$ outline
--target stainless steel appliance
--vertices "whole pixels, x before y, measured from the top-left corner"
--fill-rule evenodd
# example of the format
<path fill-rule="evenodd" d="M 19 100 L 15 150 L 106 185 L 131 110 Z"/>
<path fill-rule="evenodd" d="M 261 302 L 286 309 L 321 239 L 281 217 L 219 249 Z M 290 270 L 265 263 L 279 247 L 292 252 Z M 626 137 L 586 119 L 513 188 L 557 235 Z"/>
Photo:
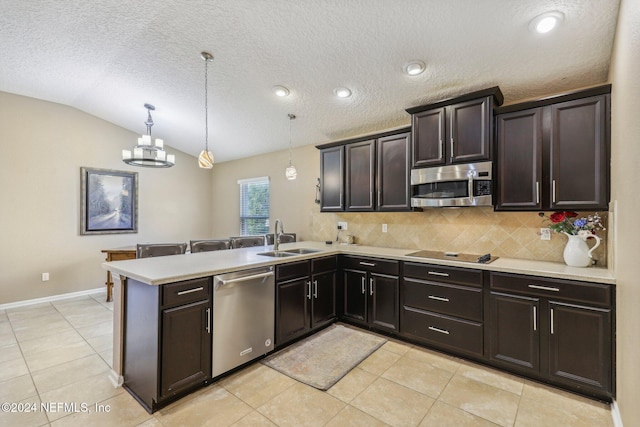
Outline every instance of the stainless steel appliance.
<path fill-rule="evenodd" d="M 411 174 L 412 196 L 411 207 L 452 207 L 475 206 L 492 206 L 492 162 L 476 163 L 460 164 L 419 169 L 412 169 Z"/>
<path fill-rule="evenodd" d="M 212 375 L 215 377 L 265 354 L 274 349 L 275 282 L 273 266 L 269 266 L 214 276 L 213 311 L 213 326 Z"/>
<path fill-rule="evenodd" d="M 451 260 L 463 262 L 478 263 L 490 263 L 499 258 L 488 254 L 480 255 L 451 252 L 431 251 L 425 250 L 415 252 L 406 254 L 408 256 L 422 258 L 446 260 Z"/>

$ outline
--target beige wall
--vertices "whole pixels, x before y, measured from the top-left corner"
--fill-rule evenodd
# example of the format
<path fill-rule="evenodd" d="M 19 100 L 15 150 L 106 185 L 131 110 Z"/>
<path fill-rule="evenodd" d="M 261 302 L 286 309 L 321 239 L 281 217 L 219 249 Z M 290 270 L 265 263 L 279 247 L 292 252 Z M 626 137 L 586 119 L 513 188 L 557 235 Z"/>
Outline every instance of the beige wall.
<path fill-rule="evenodd" d="M 169 169 L 134 168 L 121 162 L 121 149 L 132 147 L 138 135 L 75 109 L 58 104 L 0 92 L 0 232 L 2 243 L 0 247 L 0 304 L 104 287 L 105 273 L 100 267 L 104 259 L 101 249 L 135 244 L 140 242 L 186 241 L 194 236 L 209 237 L 211 218 L 211 172 L 198 169 L 196 159 L 169 147 L 168 151 L 176 153 L 176 166 Z M 139 172 L 139 233 L 133 234 L 80 236 L 80 170 L 81 166 Z M 50 272 L 50 282 L 41 282 L 41 272 Z"/>
<path fill-rule="evenodd" d="M 640 228 L 637 224 L 640 210 L 640 199 L 638 192 L 640 177 L 640 4 L 637 0 L 622 0 L 619 15 L 610 75 L 612 87 L 612 198 L 615 202 L 613 220 L 615 224 L 614 254 L 617 291 L 617 400 L 625 427 L 640 425 L 640 270 L 637 265 L 640 252 Z"/>
<path fill-rule="evenodd" d="M 284 224 L 285 232 L 297 232 L 299 240 L 308 240 L 312 238 L 311 226 L 313 213 L 319 210 L 314 202 L 316 181 L 319 176 L 319 152 L 313 145 L 293 149 L 292 162 L 296 167 L 298 172 L 297 180 L 286 180 L 284 172 L 289 160 L 289 151 L 286 150 L 224 163 L 214 164 L 212 180 L 213 190 L 212 209 L 213 213 L 212 232 L 213 237 L 224 238 L 239 234 L 240 229 L 239 210 L 239 191 L 238 180 L 265 176 L 270 176 L 270 220 L 272 233 L 275 219 L 281 219 Z"/>

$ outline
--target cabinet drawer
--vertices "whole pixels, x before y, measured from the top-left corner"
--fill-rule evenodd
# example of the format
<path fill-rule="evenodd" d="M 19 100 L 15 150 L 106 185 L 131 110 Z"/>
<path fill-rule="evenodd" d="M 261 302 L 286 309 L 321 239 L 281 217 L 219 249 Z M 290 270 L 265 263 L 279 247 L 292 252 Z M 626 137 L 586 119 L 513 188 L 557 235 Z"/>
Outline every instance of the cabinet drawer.
<path fill-rule="evenodd" d="M 478 270 L 445 266 L 406 262 L 404 264 L 404 276 L 409 277 L 426 280 L 480 287 L 482 286 L 482 272 Z"/>
<path fill-rule="evenodd" d="M 408 307 L 403 307 L 402 330 L 403 335 L 416 338 L 423 341 L 426 341 L 453 349 L 482 356 L 483 352 L 483 330 L 482 323 L 468 321 Z"/>
<path fill-rule="evenodd" d="M 329 257 L 317 258 L 311 260 L 311 270 L 313 273 L 317 273 L 336 270 L 337 266 L 337 256 L 331 256 Z"/>
<path fill-rule="evenodd" d="M 491 289 L 505 292 L 539 296 L 550 298 L 594 304 L 609 307 L 611 306 L 611 286 L 603 284 L 571 281 L 559 279 L 546 279 L 534 276 L 527 276 L 504 273 L 491 273 Z"/>
<path fill-rule="evenodd" d="M 210 278 L 202 278 L 190 280 L 164 285 L 162 291 L 162 306 L 171 306 L 180 305 L 201 300 L 208 299 L 210 295 Z"/>
<path fill-rule="evenodd" d="M 421 309 L 477 321 L 481 323 L 483 318 L 482 299 L 482 289 L 437 283 L 431 282 L 419 281 L 413 279 L 405 278 L 403 286 L 404 305 Z"/>
<path fill-rule="evenodd" d="M 395 275 L 399 275 L 399 261 L 394 261 L 384 260 L 373 258 L 366 258 L 347 256 L 343 256 L 342 263 L 343 268 L 364 271 L 368 271 L 382 274 Z"/>
<path fill-rule="evenodd" d="M 292 262 L 276 266 L 276 281 L 284 281 L 297 278 L 306 277 L 310 276 L 310 265 L 309 260 L 304 260 L 302 261 Z"/>

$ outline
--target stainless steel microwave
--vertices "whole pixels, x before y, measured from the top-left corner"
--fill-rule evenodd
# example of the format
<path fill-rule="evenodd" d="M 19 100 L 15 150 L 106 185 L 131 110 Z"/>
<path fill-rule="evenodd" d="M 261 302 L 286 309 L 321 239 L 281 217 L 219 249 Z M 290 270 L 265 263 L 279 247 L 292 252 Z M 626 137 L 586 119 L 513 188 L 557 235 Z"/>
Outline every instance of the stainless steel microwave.
<path fill-rule="evenodd" d="M 453 207 L 476 206 L 492 206 L 492 162 L 482 162 L 478 163 L 459 164 L 411 170 L 411 182 L 412 190 L 411 207 Z"/>

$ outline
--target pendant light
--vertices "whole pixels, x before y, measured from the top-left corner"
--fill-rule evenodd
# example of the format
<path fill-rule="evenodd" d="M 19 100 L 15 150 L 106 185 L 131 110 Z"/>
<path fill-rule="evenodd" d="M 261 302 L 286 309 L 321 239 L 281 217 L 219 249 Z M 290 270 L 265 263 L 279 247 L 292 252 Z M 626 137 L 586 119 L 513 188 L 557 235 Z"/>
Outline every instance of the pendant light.
<path fill-rule="evenodd" d="M 205 169 L 210 169 L 213 167 L 214 159 L 213 154 L 208 148 L 208 63 L 213 61 L 214 57 L 211 53 L 202 51 L 200 56 L 205 62 L 205 80 L 204 78 L 205 86 L 205 149 L 199 154 L 198 161 L 199 167 Z"/>
<path fill-rule="evenodd" d="M 288 180 L 295 180 L 297 176 L 297 172 L 296 168 L 292 164 L 292 150 L 291 127 L 291 122 L 297 117 L 293 114 L 288 114 L 289 120 L 289 165 L 285 171 L 285 175 Z"/>
<path fill-rule="evenodd" d="M 128 165 L 159 168 L 165 168 L 174 166 L 175 162 L 175 155 L 165 153 L 163 139 L 157 139 L 152 142 L 151 133 L 151 128 L 154 124 L 151 113 L 156 108 L 150 104 L 143 104 L 148 112 L 147 122 L 144 122 L 147 128 L 147 134 L 138 138 L 138 143 L 134 147 L 133 152 L 130 150 L 122 150 L 122 160 Z"/>

